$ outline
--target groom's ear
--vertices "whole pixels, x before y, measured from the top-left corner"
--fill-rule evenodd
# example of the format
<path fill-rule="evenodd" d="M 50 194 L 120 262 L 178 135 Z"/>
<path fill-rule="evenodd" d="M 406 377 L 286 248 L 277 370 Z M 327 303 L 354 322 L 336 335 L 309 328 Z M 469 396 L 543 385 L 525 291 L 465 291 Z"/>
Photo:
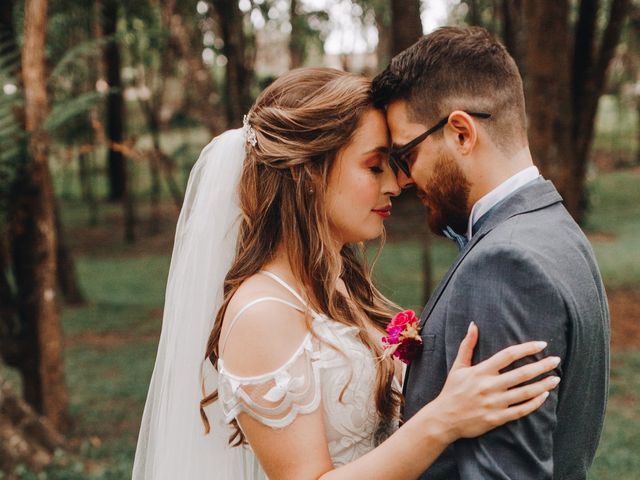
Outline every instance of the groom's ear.
<path fill-rule="evenodd" d="M 460 110 L 456 110 L 449 115 L 448 123 L 445 127 L 445 136 L 447 143 L 451 146 L 458 152 L 463 155 L 467 155 L 471 153 L 476 145 L 478 132 L 473 118 L 465 112 Z"/>

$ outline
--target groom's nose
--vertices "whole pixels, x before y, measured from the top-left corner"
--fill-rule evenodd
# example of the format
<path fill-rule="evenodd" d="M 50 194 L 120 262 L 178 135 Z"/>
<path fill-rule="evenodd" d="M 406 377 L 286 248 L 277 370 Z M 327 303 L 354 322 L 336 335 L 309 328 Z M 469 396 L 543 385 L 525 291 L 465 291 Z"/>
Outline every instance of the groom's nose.
<path fill-rule="evenodd" d="M 408 176 L 401 170 L 399 170 L 396 175 L 396 178 L 399 186 L 403 189 L 409 188 L 415 185 L 415 183 L 412 178 Z"/>

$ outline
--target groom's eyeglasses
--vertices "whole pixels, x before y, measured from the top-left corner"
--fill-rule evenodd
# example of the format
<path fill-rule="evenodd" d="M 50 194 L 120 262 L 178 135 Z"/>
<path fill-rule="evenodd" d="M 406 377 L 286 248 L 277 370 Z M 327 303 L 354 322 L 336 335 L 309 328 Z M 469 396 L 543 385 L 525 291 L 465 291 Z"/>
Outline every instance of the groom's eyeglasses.
<path fill-rule="evenodd" d="M 398 148 L 392 148 L 389 155 L 389 159 L 391 167 L 396 175 L 400 169 L 407 177 L 411 177 L 410 168 L 407 160 L 410 153 L 414 148 L 422 142 L 430 135 L 442 128 L 447 124 L 449 117 L 448 115 L 432 127 L 406 144 Z M 491 117 L 491 113 L 475 112 L 471 112 L 465 111 L 468 115 L 485 119 Z"/>

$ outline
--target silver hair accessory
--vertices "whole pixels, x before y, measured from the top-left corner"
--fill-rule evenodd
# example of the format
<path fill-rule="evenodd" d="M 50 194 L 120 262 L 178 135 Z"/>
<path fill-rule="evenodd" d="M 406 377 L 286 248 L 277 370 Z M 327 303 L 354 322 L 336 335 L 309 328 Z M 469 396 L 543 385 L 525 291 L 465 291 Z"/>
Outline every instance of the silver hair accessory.
<path fill-rule="evenodd" d="M 252 126 L 250 125 L 249 120 L 249 116 L 244 114 L 243 121 L 243 132 L 246 142 L 250 144 L 251 146 L 255 147 L 257 143 L 257 138 L 256 133 Z"/>

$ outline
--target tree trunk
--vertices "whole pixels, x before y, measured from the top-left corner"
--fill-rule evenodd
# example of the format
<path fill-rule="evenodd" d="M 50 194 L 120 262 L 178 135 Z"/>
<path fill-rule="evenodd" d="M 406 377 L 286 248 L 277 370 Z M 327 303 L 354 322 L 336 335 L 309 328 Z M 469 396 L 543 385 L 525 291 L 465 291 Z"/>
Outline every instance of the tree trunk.
<path fill-rule="evenodd" d="M 160 180 L 160 167 L 157 153 L 160 149 L 159 134 L 156 132 L 152 134 L 154 148 L 153 146 L 152 154 L 148 156 L 151 180 L 150 197 L 150 207 L 151 211 L 150 226 L 150 234 L 157 234 L 160 230 L 160 221 L 161 217 L 160 210 L 161 185 Z"/>
<path fill-rule="evenodd" d="M 578 70 L 574 62 L 573 68 L 574 88 L 582 94 L 581 98 L 574 96 L 573 109 L 574 113 L 573 142 L 575 146 L 575 165 L 572 177 L 573 200 L 567 203 L 567 207 L 577 221 L 582 222 L 587 205 L 585 185 L 588 162 L 594 135 L 595 121 L 599 100 L 605 89 L 607 71 L 620 39 L 624 22 L 630 10 L 630 0 L 613 0 L 610 7 L 608 22 L 603 32 L 599 47 L 590 42 L 586 45 L 592 48 L 594 52 L 589 58 L 589 63 L 584 67 L 584 71 L 588 72 L 588 76 L 582 80 L 584 84 L 582 89 L 575 88 L 580 82 L 582 70 Z M 578 32 L 576 32 L 576 41 L 574 47 L 575 52 L 585 49 L 585 45 L 579 42 Z M 595 0 L 583 0 L 583 3 L 588 4 Z M 574 59 L 579 57 L 576 52 Z"/>
<path fill-rule="evenodd" d="M 391 0 L 391 7 L 392 39 L 392 54 L 395 55 L 409 47 L 419 39 L 423 34 L 420 13 L 420 0 Z"/>
<path fill-rule="evenodd" d="M 601 3 L 597 0 L 582 0 L 579 6 L 574 38 L 571 44 L 571 29 L 569 19 L 569 1 L 539 2 L 535 0 L 524 0 L 525 7 L 527 38 L 526 53 L 528 69 L 525 85 L 529 123 L 529 140 L 534 159 L 546 177 L 553 181 L 563 197 L 568 210 L 579 223 L 582 219 L 586 208 L 585 191 L 585 180 L 589 154 L 593 138 L 595 118 L 599 99 L 604 90 L 607 69 L 620 38 L 622 26 L 630 8 L 629 0 L 611 0 L 608 21 L 604 28 L 599 47 L 596 43 L 598 10 Z"/>
<path fill-rule="evenodd" d="M 13 23 L 13 16 L 14 0 L 3 0 L 0 4 L 0 39 L 2 42 L 2 46 L 0 46 L 0 52 L 4 54 L 8 52 L 12 52 L 15 50 L 8 50 L 12 45 L 5 45 L 5 42 L 10 39 L 15 40 L 15 35 Z"/>
<path fill-rule="evenodd" d="M 637 137 L 636 148 L 636 163 L 640 166 L 640 96 L 636 96 L 636 113 L 637 111 L 636 120 L 637 118 L 636 125 L 636 133 Z"/>
<path fill-rule="evenodd" d="M 4 380 L 0 379 L 0 472 L 8 473 L 7 479 L 17 478 L 11 474 L 18 465 L 27 465 L 33 470 L 39 471 L 52 460 L 55 450 L 63 446 L 64 440 L 47 419 L 41 417 L 27 404 L 22 400 Z"/>
<path fill-rule="evenodd" d="M 29 144 L 31 159 L 26 178 L 28 188 L 23 191 L 13 244 L 13 259 L 16 284 L 18 291 L 18 307 L 25 324 L 31 361 L 22 368 L 25 390 L 25 399 L 39 412 L 44 414 L 58 430 L 65 430 L 69 424 L 67 409 L 68 400 L 63 371 L 62 339 L 56 301 L 56 253 L 57 245 L 54 206 L 55 200 L 48 162 L 48 140 L 42 126 L 48 108 L 47 101 L 44 53 L 47 18 L 47 0 L 26 0 L 24 19 L 24 42 L 22 52 L 22 69 L 25 98 L 26 129 L 30 136 Z"/>
<path fill-rule="evenodd" d="M 243 15 L 239 8 L 238 2 L 225 0 L 213 0 L 213 4 L 219 16 L 224 44 L 223 50 L 227 60 L 225 85 L 226 97 L 226 114 L 229 127 L 239 127 L 242 123 L 243 115 L 247 112 L 251 104 L 250 95 L 250 73 L 247 68 L 246 63 L 245 35 L 243 29 Z"/>
<path fill-rule="evenodd" d="M 127 187 L 127 170 L 124 157 L 121 151 L 113 146 L 122 144 L 124 127 L 124 107 L 122 86 L 119 44 L 116 38 L 118 14 L 118 0 L 104 0 L 102 16 L 103 20 L 103 34 L 110 39 L 104 48 L 104 58 L 106 69 L 107 82 L 111 90 L 107 96 L 106 114 L 107 138 L 109 143 L 108 156 L 109 200 L 114 201 L 123 201 Z"/>
<path fill-rule="evenodd" d="M 301 22 L 303 21 L 300 17 L 297 11 L 299 3 L 299 0 L 290 0 L 290 9 L 289 14 L 291 29 L 289 40 L 290 69 L 298 68 L 302 66 L 304 61 L 305 49 L 304 40 L 301 33 Z"/>
<path fill-rule="evenodd" d="M 392 55 L 396 55 L 416 42 L 423 34 L 420 16 L 420 0 L 391 0 L 391 30 L 392 34 L 391 41 Z M 432 280 L 432 276 L 431 233 L 426 229 L 425 237 L 422 244 L 423 299 L 425 304 L 431 294 Z"/>
<path fill-rule="evenodd" d="M 20 323 L 18 316 L 15 291 L 9 279 L 8 274 L 10 267 L 9 237 L 7 232 L 4 231 L 0 233 L 0 358 L 7 365 L 13 367 L 18 367 L 23 360 L 26 352 L 23 340 L 22 342 Z"/>
<path fill-rule="evenodd" d="M 185 96 L 187 105 L 184 107 L 209 129 L 210 133 L 215 136 L 223 130 L 224 116 L 216 113 L 219 109 L 219 95 L 209 67 L 203 63 L 201 41 L 201 34 L 198 30 L 198 46 L 194 45 L 192 31 L 188 29 L 182 15 L 175 13 L 170 18 L 168 26 L 171 36 L 171 44 L 176 50 L 178 55 L 187 65 L 187 72 L 185 81 L 190 87 Z"/>
<path fill-rule="evenodd" d="M 96 226 L 98 222 L 98 208 L 93 186 L 93 175 L 94 171 L 93 164 L 93 152 L 83 152 L 81 146 L 78 156 L 78 163 L 79 167 L 78 171 L 81 188 L 81 196 L 84 203 L 88 206 L 89 212 L 89 226 Z"/>
<path fill-rule="evenodd" d="M 524 82 L 526 82 L 527 75 L 526 60 L 526 46 L 527 42 L 524 13 L 524 0 L 503 0 L 502 5 L 503 29 L 502 36 L 505 46 L 516 62 Z"/>
<path fill-rule="evenodd" d="M 66 303 L 77 306 L 85 304 L 86 301 L 78 280 L 75 262 L 68 248 L 60 215 L 59 205 L 56 200 L 54 208 L 55 223 L 57 243 L 57 269 L 58 285 Z"/>
<path fill-rule="evenodd" d="M 572 118 L 571 111 L 569 66 L 570 62 L 569 9 L 568 0 L 559 0 L 552 2 L 539 2 L 535 0 L 525 0 L 525 15 L 527 20 L 528 32 L 526 49 L 527 63 L 529 67 L 526 87 L 530 147 L 536 164 L 540 167 L 542 174 L 553 181 L 558 189 L 567 199 L 574 149 L 571 139 Z"/>
<path fill-rule="evenodd" d="M 131 186 L 131 182 L 127 181 L 125 185 L 124 197 L 122 199 L 124 211 L 124 239 L 126 243 L 131 244 L 135 242 L 136 238 L 136 233 L 135 233 L 137 221 L 135 198 Z M 130 164 L 130 160 L 125 158 L 125 167 L 128 171 Z"/>
<path fill-rule="evenodd" d="M 374 11 L 375 23 L 378 35 L 378 44 L 376 48 L 377 62 L 378 71 L 380 71 L 388 65 L 392 56 L 392 41 L 393 33 L 391 27 L 391 5 L 387 2 L 376 2 L 371 5 Z"/>

